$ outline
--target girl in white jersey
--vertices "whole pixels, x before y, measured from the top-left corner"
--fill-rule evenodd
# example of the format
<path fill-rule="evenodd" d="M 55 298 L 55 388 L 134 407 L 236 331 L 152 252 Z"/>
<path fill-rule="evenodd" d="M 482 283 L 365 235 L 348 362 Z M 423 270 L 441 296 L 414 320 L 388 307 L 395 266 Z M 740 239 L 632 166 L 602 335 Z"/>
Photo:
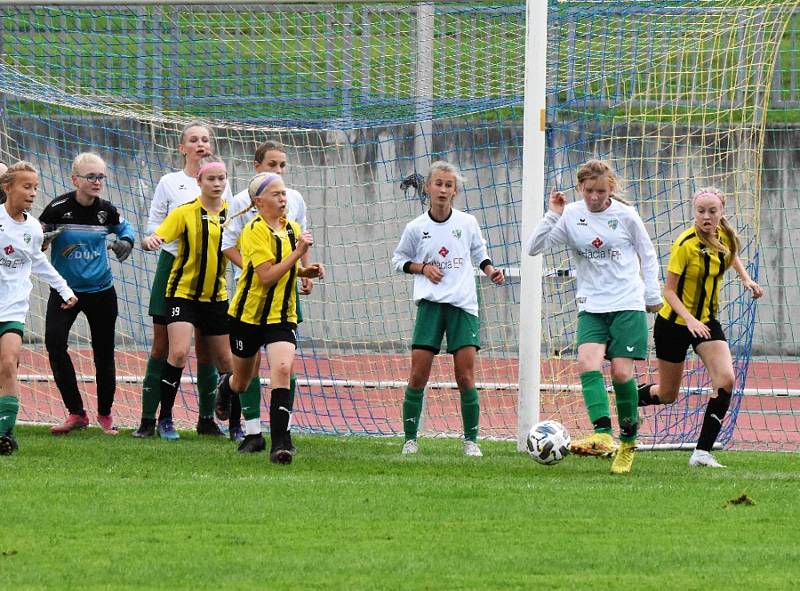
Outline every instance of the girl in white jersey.
<path fill-rule="evenodd" d="M 132 435 L 139 438 L 155 436 L 156 412 L 159 407 L 162 371 L 169 352 L 165 300 L 166 283 L 177 251 L 177 243 L 169 243 L 162 247 L 151 291 L 149 313 L 153 320 L 153 342 L 143 382 L 142 415 L 140 426 Z M 173 209 L 197 198 L 200 192 L 196 179 L 200 161 L 203 157 L 212 154 L 212 135 L 210 129 L 202 123 L 194 122 L 186 126 L 181 133 L 178 149 L 184 160 L 184 166 L 182 170 L 165 175 L 158 183 L 151 204 L 147 227 L 147 233 L 151 235 Z M 218 377 L 205 337 L 195 338 L 195 350 L 197 358 L 197 387 L 199 403 L 199 416 L 196 430 L 199 434 L 220 436 L 224 435 L 213 420 L 213 401 Z M 227 201 L 232 197 L 230 188 L 226 185 L 222 198 Z"/>
<path fill-rule="evenodd" d="M 6 202 L 0 206 L 0 455 L 9 455 L 18 449 L 14 436 L 14 428 L 19 407 L 17 392 L 17 375 L 25 318 L 29 305 L 29 297 L 32 286 L 29 276 L 33 273 L 44 279 L 65 300 L 61 308 L 68 309 L 77 304 L 77 299 L 65 280 L 55 271 L 42 250 L 43 234 L 40 223 L 27 212 L 32 205 L 38 191 L 38 175 L 34 167 L 28 162 L 18 162 L 7 169 L 0 177 L 0 185 L 6 196 Z"/>
<path fill-rule="evenodd" d="M 402 408 L 405 439 L 402 454 L 413 454 L 418 452 L 417 433 L 424 392 L 435 356 L 440 350 L 443 335 L 447 334 L 448 352 L 453 355 L 456 381 L 461 394 L 461 406 L 464 429 L 464 455 L 479 457 L 482 453 L 477 443 L 480 410 L 474 375 L 476 352 L 480 348 L 478 306 L 473 263 L 479 265 L 484 274 L 499 286 L 505 281 L 502 270 L 494 268 L 487 254 L 481 230 L 475 217 L 453 208 L 453 201 L 463 180 L 457 168 L 448 162 L 438 161 L 433 163 L 426 179 L 425 186 L 431 201 L 430 209 L 407 225 L 393 256 L 393 265 L 396 271 L 415 275 L 413 297 L 418 309 L 412 343 L 411 372 Z"/>
<path fill-rule="evenodd" d="M 657 256 L 641 219 L 633 207 L 618 198 L 620 182 L 607 163 L 591 159 L 579 168 L 577 190 L 583 197 L 582 201 L 566 204 L 564 193 L 553 189 L 550 195 L 549 208 L 525 246 L 529 255 L 537 255 L 550 246 L 565 245 L 570 248 L 577 275 L 578 326 L 577 330 L 578 358 L 583 395 L 595 434 L 572 444 L 571 451 L 579 455 L 608 456 L 616 452 L 610 471 L 617 474 L 630 472 L 634 456 L 638 426 L 638 396 L 633 374 L 633 360 L 647 357 L 648 330 L 646 312 L 657 312 L 661 305 Z M 604 358 L 609 359 L 619 421 L 621 446 L 617 451 L 611 433 L 609 399 L 601 369 Z"/>

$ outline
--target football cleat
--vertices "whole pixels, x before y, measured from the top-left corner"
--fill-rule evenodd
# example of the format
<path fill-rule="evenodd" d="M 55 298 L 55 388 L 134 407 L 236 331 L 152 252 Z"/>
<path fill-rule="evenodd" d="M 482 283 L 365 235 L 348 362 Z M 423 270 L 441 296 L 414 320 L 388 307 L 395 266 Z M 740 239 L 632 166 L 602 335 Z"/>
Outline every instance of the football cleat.
<path fill-rule="evenodd" d="M 401 454 L 406 455 L 410 455 L 418 453 L 419 449 L 418 444 L 416 440 L 410 439 L 412 440 L 407 440 L 404 444 L 402 449 Z"/>
<path fill-rule="evenodd" d="M 89 426 L 89 420 L 86 415 L 74 414 L 69 414 L 63 423 L 53 426 L 50 430 L 53 435 L 64 435 L 76 430 L 84 429 Z"/>
<path fill-rule="evenodd" d="M 196 425 L 196 431 L 199 435 L 220 436 L 224 436 L 224 434 L 216 423 L 212 417 L 200 417 Z"/>
<path fill-rule="evenodd" d="M 97 421 L 101 429 L 105 434 L 112 435 L 118 435 L 118 428 L 114 425 L 112 416 L 110 415 L 105 416 L 101 415 L 97 415 Z"/>
<path fill-rule="evenodd" d="M 480 448 L 476 442 L 469 440 L 464 440 L 463 445 L 463 452 L 465 456 L 472 457 L 482 457 L 483 455 Z"/>
<path fill-rule="evenodd" d="M 594 433 L 591 436 L 572 442 L 570 446 L 570 453 L 583 456 L 610 457 L 618 449 L 611 435 L 607 433 Z"/>
<path fill-rule="evenodd" d="M 0 455 L 10 455 L 18 450 L 18 445 L 14 437 L 9 432 L 3 435 L 0 435 Z"/>
<path fill-rule="evenodd" d="M 240 425 L 232 425 L 229 429 L 228 436 L 231 441 L 239 443 L 243 441 L 245 437 L 245 434 Z"/>
<path fill-rule="evenodd" d="M 702 450 L 695 449 L 689 460 L 689 465 L 692 466 L 708 467 L 713 468 L 725 468 L 726 466 L 719 463 L 710 452 Z"/>
<path fill-rule="evenodd" d="M 180 437 L 177 431 L 175 430 L 173 421 L 170 417 L 170 419 L 163 419 L 158 422 L 158 429 L 159 435 L 161 439 L 170 440 L 178 440 Z"/>
<path fill-rule="evenodd" d="M 266 448 L 266 443 L 263 435 L 259 433 L 259 434 L 246 435 L 236 450 L 240 453 L 256 453 L 263 452 Z"/>
<path fill-rule="evenodd" d="M 156 419 L 141 418 L 140 425 L 137 430 L 132 433 L 132 436 L 136 438 L 146 438 L 155 436 L 156 426 Z"/>
<path fill-rule="evenodd" d="M 626 474 L 631 472 L 633 462 L 636 449 L 636 442 L 630 443 L 622 442 L 615 454 L 610 470 L 612 474 Z"/>

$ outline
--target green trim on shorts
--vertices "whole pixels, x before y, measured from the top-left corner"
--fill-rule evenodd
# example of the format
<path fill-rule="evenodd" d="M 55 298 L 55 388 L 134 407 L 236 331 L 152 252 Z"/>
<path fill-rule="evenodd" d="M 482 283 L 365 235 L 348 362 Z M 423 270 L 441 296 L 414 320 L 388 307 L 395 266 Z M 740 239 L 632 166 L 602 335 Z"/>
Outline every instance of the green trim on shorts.
<path fill-rule="evenodd" d="M 447 339 L 447 352 L 451 354 L 466 346 L 473 346 L 478 350 L 480 349 L 479 326 L 479 318 L 459 308 L 446 303 L 436 303 L 424 299 L 419 301 L 412 342 L 412 348 L 428 349 L 436 353 L 440 353 L 442 338 L 446 333 Z"/>
<path fill-rule="evenodd" d="M 0 336 L 1 336 L 9 332 L 18 332 L 22 337 L 24 334 L 24 323 L 16 321 L 0 321 Z"/>
<path fill-rule="evenodd" d="M 176 257 L 167 251 L 162 249 L 160 253 L 156 269 L 151 288 L 149 307 L 148 312 L 150 316 L 157 316 L 166 317 L 166 308 L 165 297 L 167 284 L 174 260 Z"/>
<path fill-rule="evenodd" d="M 578 315 L 577 340 L 578 346 L 587 343 L 606 344 L 606 348 L 605 359 L 622 358 L 629 358 L 639 360 L 646 359 L 648 354 L 648 333 L 647 316 L 644 311 L 626 310 L 622 311 L 603 313 L 594 313 L 582 311 Z"/>

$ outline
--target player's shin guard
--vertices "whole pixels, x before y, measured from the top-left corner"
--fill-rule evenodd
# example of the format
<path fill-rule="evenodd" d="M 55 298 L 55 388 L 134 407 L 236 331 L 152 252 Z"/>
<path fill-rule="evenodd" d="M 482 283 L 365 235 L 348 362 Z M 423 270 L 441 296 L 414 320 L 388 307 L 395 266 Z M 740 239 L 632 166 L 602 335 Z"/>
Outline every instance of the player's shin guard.
<path fill-rule="evenodd" d="M 215 393 L 219 377 L 214 364 L 198 363 L 197 370 L 197 387 L 199 402 L 199 416 L 203 418 L 214 418 L 214 409 Z"/>
<path fill-rule="evenodd" d="M 179 389 L 183 368 L 173 366 L 168 362 L 164 362 L 160 386 L 161 399 L 160 397 L 161 407 L 159 417 L 159 421 L 172 418 L 172 412 L 178 389 Z"/>
<path fill-rule="evenodd" d="M 611 434 L 610 408 L 608 396 L 603 376 L 600 371 L 590 371 L 580 374 L 583 396 L 590 420 L 594 426 L 594 432 Z"/>
<path fill-rule="evenodd" d="M 143 384 L 142 393 L 142 418 L 155 420 L 161 394 L 160 386 L 162 373 L 165 361 L 161 359 L 149 357 L 147 363 Z"/>
<path fill-rule="evenodd" d="M 652 387 L 656 384 L 643 384 L 638 386 L 637 390 L 638 398 L 638 406 L 642 407 L 652 405 L 659 405 L 663 402 L 660 400 L 658 395 L 652 394 Z"/>
<path fill-rule="evenodd" d="M 13 434 L 17 416 L 19 409 L 19 403 L 17 397 L 13 395 L 6 395 L 4 396 L 0 396 L 0 435 L 4 435 L 8 433 Z"/>
<path fill-rule="evenodd" d="M 476 388 L 460 392 L 461 408 L 465 440 L 476 442 L 478 434 L 480 411 L 478 392 Z"/>
<path fill-rule="evenodd" d="M 270 428 L 272 443 L 272 450 L 284 447 L 286 443 L 286 434 L 289 430 L 291 415 L 290 397 L 288 388 L 274 388 L 271 393 L 270 408 Z"/>
<path fill-rule="evenodd" d="M 421 415 L 423 402 L 424 389 L 416 390 L 407 385 L 402 409 L 403 417 L 403 427 L 405 436 L 405 440 L 412 440 L 417 438 L 417 432 Z"/>
<path fill-rule="evenodd" d="M 717 392 L 717 396 L 709 399 L 696 449 L 706 451 L 711 451 L 722 427 L 723 421 L 729 407 L 731 398 L 731 392 L 719 387 Z"/>
<path fill-rule="evenodd" d="M 620 429 L 620 441 L 627 443 L 635 443 L 638 430 L 638 396 L 636 383 L 632 378 L 626 382 L 622 383 L 612 382 L 613 388 L 616 395 L 616 404 Z"/>

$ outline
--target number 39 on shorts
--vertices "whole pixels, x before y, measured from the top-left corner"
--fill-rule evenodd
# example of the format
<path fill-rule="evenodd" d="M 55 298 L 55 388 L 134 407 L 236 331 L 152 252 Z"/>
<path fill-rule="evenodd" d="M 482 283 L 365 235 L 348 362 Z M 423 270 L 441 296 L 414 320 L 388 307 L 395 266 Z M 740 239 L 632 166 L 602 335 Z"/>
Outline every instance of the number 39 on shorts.
<path fill-rule="evenodd" d="M 180 306 L 175 306 L 171 308 L 171 317 L 178 317 L 180 314 Z"/>

